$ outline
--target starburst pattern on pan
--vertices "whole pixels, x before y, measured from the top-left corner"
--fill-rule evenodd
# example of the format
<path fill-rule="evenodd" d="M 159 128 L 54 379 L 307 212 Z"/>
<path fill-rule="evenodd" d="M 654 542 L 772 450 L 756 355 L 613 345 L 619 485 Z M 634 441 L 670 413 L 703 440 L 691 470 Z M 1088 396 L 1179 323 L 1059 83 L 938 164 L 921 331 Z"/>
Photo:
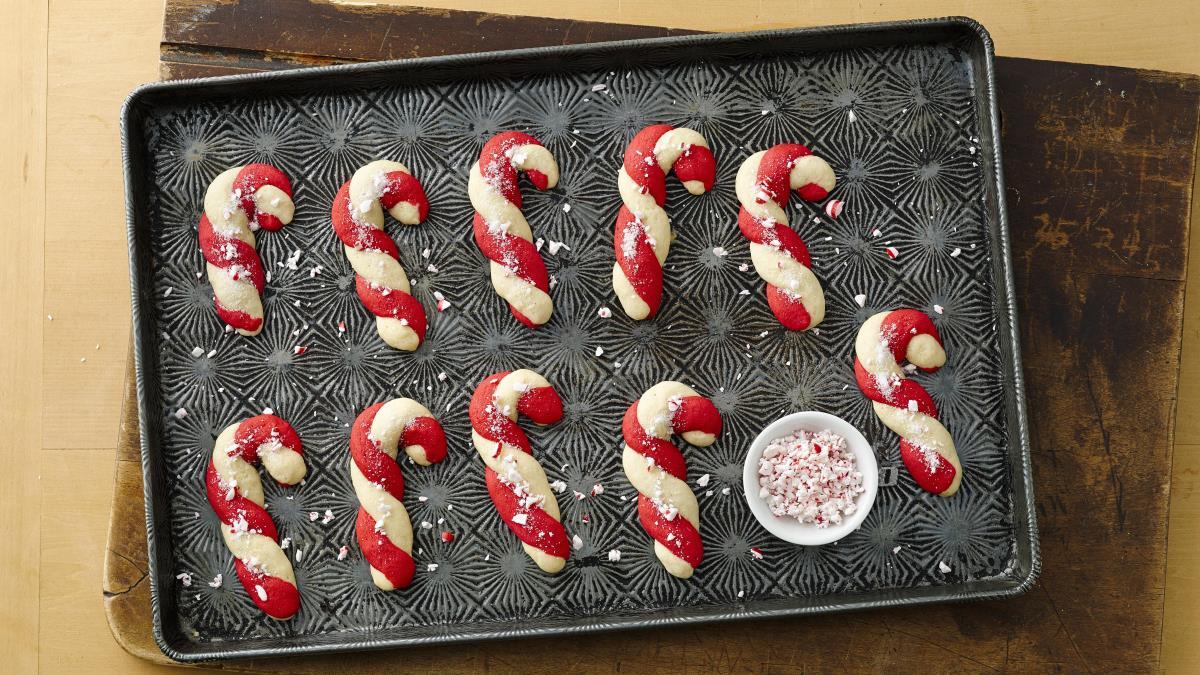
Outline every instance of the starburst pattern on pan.
<path fill-rule="evenodd" d="M 198 223 L 204 212 L 203 206 L 204 192 L 190 193 L 177 189 L 164 189 L 155 191 L 151 198 L 151 206 L 155 214 L 154 222 L 158 225 L 152 228 L 150 234 L 155 250 L 155 258 L 161 265 L 169 261 L 175 266 L 185 260 L 196 260 L 196 271 L 204 272 L 204 264 L 198 241 Z"/>
<path fill-rule="evenodd" d="M 963 490 L 953 499 L 927 498 L 914 515 L 920 526 L 913 535 L 914 543 L 938 562 L 945 561 L 952 569 L 951 574 L 960 579 L 969 579 L 996 575 L 1001 572 L 1009 554 L 1011 521 L 993 494 L 970 486 L 964 481 Z M 938 574 L 937 565 L 935 561 L 928 574 Z"/>
<path fill-rule="evenodd" d="M 816 100 L 808 93 L 806 85 L 807 79 L 785 60 L 763 59 L 749 64 L 731 66 L 741 72 L 733 86 L 738 89 L 738 98 L 729 116 L 742 132 L 740 144 L 747 154 L 767 149 L 775 144 L 789 142 L 810 145 L 815 137 L 814 118 Z"/>
<path fill-rule="evenodd" d="M 969 193 L 967 185 L 979 183 L 981 170 L 975 157 L 967 152 L 957 133 L 940 130 L 921 132 L 907 130 L 896 135 L 892 151 L 882 166 L 886 180 L 894 184 L 896 208 L 918 213 L 930 213 L 960 201 L 962 195 Z"/>
<path fill-rule="evenodd" d="M 621 157 L 633 136 L 646 126 L 664 122 L 670 111 L 669 98 L 664 97 L 659 80 L 648 70 L 639 70 L 614 74 L 605 90 L 596 92 L 583 110 L 580 119 L 580 126 L 589 129 L 595 140 L 594 152 L 603 156 Z"/>
<path fill-rule="evenodd" d="M 842 540 L 834 550 L 841 563 L 848 566 L 861 566 L 863 583 L 868 587 L 897 587 L 921 573 L 915 565 L 919 555 L 915 556 L 912 552 L 915 523 L 904 511 L 906 497 L 898 496 L 894 490 L 881 489 L 871 510 L 860 527 Z"/>
<path fill-rule="evenodd" d="M 818 147 L 811 147 L 820 155 L 826 145 L 834 145 L 823 139 L 835 138 L 848 139 L 857 136 L 877 136 L 889 128 L 890 124 L 884 109 L 882 97 L 876 84 L 879 72 L 877 65 L 865 61 L 853 60 L 836 67 L 823 76 L 814 79 L 814 103 L 813 128 L 806 130 L 811 138 L 822 139 Z"/>
<path fill-rule="evenodd" d="M 262 163 L 272 164 L 289 175 L 300 169 L 302 161 L 296 149 L 295 134 L 300 125 L 300 112 L 289 106 L 273 106 L 267 107 L 245 102 L 232 110 L 228 116 L 229 143 L 230 161 L 237 164 Z"/>
<path fill-rule="evenodd" d="M 446 159 L 454 166 L 463 166 L 464 172 L 479 159 L 479 153 L 486 141 L 497 133 L 514 128 L 518 120 L 516 106 L 517 96 L 513 87 L 497 86 L 498 80 L 485 84 L 474 82 L 463 82 L 445 86 L 439 97 L 442 101 L 441 111 L 448 134 Z"/>
<path fill-rule="evenodd" d="M 670 116 L 663 121 L 673 125 L 691 128 L 699 133 L 713 146 L 729 146 L 741 144 L 743 140 L 731 116 L 740 103 L 737 90 L 728 86 L 719 68 L 703 63 L 700 67 L 686 69 L 680 77 L 665 79 L 664 84 L 664 97 L 670 97 Z"/>
<path fill-rule="evenodd" d="M 972 120 L 973 108 L 962 94 L 972 86 L 960 66 L 948 52 L 901 52 L 898 59 L 907 67 L 886 69 L 882 84 L 882 101 L 888 117 L 894 125 L 924 131 L 935 129 L 957 128 Z"/>
<path fill-rule="evenodd" d="M 585 108 L 589 106 L 594 95 L 591 91 L 592 84 L 577 77 L 541 77 L 528 83 L 528 88 L 539 92 L 538 96 L 522 97 L 517 105 L 518 128 L 535 137 L 555 155 L 561 165 L 568 164 L 575 167 L 586 160 L 595 140 L 590 134 L 585 136 L 580 127 L 580 119 Z"/>
<path fill-rule="evenodd" d="M 180 192 L 202 195 L 211 180 L 231 166 L 228 147 L 229 140 L 223 117 L 212 108 L 200 107 L 193 110 L 168 113 L 151 126 L 156 137 L 151 138 L 152 158 L 156 185 L 162 190 L 176 190 Z"/>
<path fill-rule="evenodd" d="M 360 101 L 342 96 L 318 95 L 298 98 L 294 103 L 300 114 L 307 118 L 305 124 L 298 126 L 295 152 L 306 169 L 306 173 L 328 184 L 339 183 L 352 175 L 354 171 L 372 158 L 373 148 L 365 136 L 364 104 Z"/>
<path fill-rule="evenodd" d="M 550 293 L 558 315 L 596 316 L 601 306 L 609 306 L 615 311 L 621 311 L 616 307 L 615 298 L 610 301 L 613 257 L 611 247 L 604 245 L 603 236 L 590 230 L 571 238 L 570 251 L 564 248 L 554 255 L 549 254 L 548 247 L 543 246 L 543 257 L 549 274 L 556 282 Z"/>
<path fill-rule="evenodd" d="M 376 159 L 389 159 L 403 163 L 411 170 L 416 166 L 435 166 L 444 161 L 449 134 L 443 122 L 440 102 L 437 97 L 419 89 L 398 87 L 381 91 L 374 100 L 374 106 L 378 112 L 373 125 L 365 134 Z"/>
<path fill-rule="evenodd" d="M 902 259 L 906 271 L 916 282 L 934 279 L 949 279 L 961 275 L 963 265 L 957 258 L 961 256 L 962 250 L 970 246 L 972 238 L 982 229 L 976 220 L 972 205 L 946 204 L 936 204 L 931 212 L 924 212 L 918 209 L 906 209 L 897 211 L 896 229 L 891 238 Z"/>
<path fill-rule="evenodd" d="M 154 403 L 144 429 L 162 460 L 173 572 L 162 572 L 187 639 L 233 643 L 258 638 L 358 643 L 412 633 L 455 635 L 468 623 L 492 619 L 501 627 L 565 616 L 578 622 L 701 605 L 756 607 L 756 603 L 874 589 L 943 585 L 1002 574 L 1013 555 L 1009 421 L 993 300 L 993 224 L 982 202 L 984 173 L 968 67 L 951 45 L 934 46 L 671 60 L 652 67 L 601 59 L 571 74 L 432 84 L 385 81 L 327 96 L 308 92 L 193 106 L 185 102 L 148 120 L 146 163 L 152 180 L 140 220 L 147 225 L 141 310 L 154 320 L 146 391 Z M 750 519 L 741 488 L 741 457 L 759 428 L 788 411 L 811 408 L 835 413 L 864 430 L 889 477 L 863 529 L 837 545 L 808 550 L 772 539 Z M 291 421 L 301 436 L 310 473 L 304 485 L 283 489 L 264 479 L 269 509 L 289 543 L 303 597 L 301 614 L 289 622 L 265 622 L 235 578 L 201 481 L 213 439 L 225 425 L 269 407 Z M 568 486 L 558 497 L 566 528 L 581 541 L 561 575 L 540 573 L 494 511 L 471 439 L 466 403 L 484 375 L 522 367 L 542 371 L 564 399 L 564 420 L 541 429 L 522 422 L 549 477 Z M 689 484 L 700 500 L 707 559 L 690 582 L 666 574 L 636 516 L 636 494 L 621 470 L 621 415 L 648 387 L 664 379 L 681 379 L 715 400 L 727 423 L 719 441 L 704 449 L 685 445 Z M 914 306 L 932 315 L 945 341 L 950 363 L 938 373 L 914 376 L 933 393 L 960 452 L 966 477 L 953 501 L 922 494 L 899 462 L 897 435 L 884 428 L 853 381 L 853 340 L 863 319 L 897 306 Z M 834 165 L 844 212 L 832 219 L 819 204 L 790 200 L 788 216 L 809 247 L 828 303 L 825 321 L 815 331 L 787 332 L 771 314 L 738 227 L 734 177 L 745 156 L 780 142 L 803 142 Z M 612 293 L 613 223 L 618 206 L 616 171 L 631 134 L 652 123 L 686 124 L 706 136 L 718 160 L 717 184 L 697 198 L 669 177 L 667 209 L 678 235 L 666 262 L 664 304 L 655 319 L 634 322 L 625 317 Z M 417 399 L 441 421 L 449 441 L 449 457 L 431 468 L 401 460 L 418 566 L 415 586 L 390 594 L 375 589 L 352 532 L 357 504 L 349 478 L 349 425 L 366 405 L 401 396 Z M 517 324 L 491 286 L 487 264 L 473 240 L 466 174 L 488 136 L 505 129 L 527 130 L 553 150 L 563 171 L 559 187 L 539 193 L 522 178 L 525 211 L 554 284 L 555 316 L 536 332 Z M 355 170 L 371 159 L 402 160 L 422 183 L 432 206 L 421 226 L 385 225 L 430 321 L 426 342 L 414 354 L 387 348 L 354 291 L 354 276 L 330 224 L 330 199 Z M 280 232 L 260 233 L 258 247 L 270 275 L 265 332 L 250 339 L 227 333 L 215 315 L 195 232 L 206 187 L 225 168 L 257 159 L 275 162 L 291 177 L 297 216 Z M 171 580 L 185 570 L 194 576 L 191 588 Z M 439 313 L 436 292 L 452 304 Z M 223 572 L 220 589 L 206 584 Z M 549 241 L 567 244 L 551 255 Z"/>

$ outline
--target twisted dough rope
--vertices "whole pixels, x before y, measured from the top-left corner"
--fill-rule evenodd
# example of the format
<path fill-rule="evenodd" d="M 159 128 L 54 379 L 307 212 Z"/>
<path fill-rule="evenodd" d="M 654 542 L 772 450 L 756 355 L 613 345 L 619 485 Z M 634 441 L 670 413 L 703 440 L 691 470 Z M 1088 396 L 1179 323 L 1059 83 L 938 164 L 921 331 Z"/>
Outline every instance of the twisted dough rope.
<path fill-rule="evenodd" d="M 948 431 L 938 420 L 938 410 L 930 395 L 919 383 L 905 378 L 899 362 L 904 359 L 923 370 L 933 372 L 945 364 L 946 357 L 938 331 L 928 316 L 914 309 L 900 309 L 878 313 L 867 319 L 859 330 L 855 345 L 855 372 L 859 388 L 872 403 L 876 414 L 887 427 L 900 436 L 900 452 L 902 460 L 917 484 L 924 490 L 945 497 L 952 496 L 960 487 L 962 470 L 953 441 Z"/>
<path fill-rule="evenodd" d="M 225 543 L 234 556 L 237 575 L 250 597 L 263 612 L 275 619 L 288 619 L 298 611 L 300 601 L 292 565 L 279 546 L 276 527 L 265 509 L 262 484 L 254 465 L 260 460 L 270 475 L 283 486 L 295 485 L 305 477 L 306 469 L 298 436 L 287 422 L 275 415 L 260 415 L 226 427 L 216 440 L 206 475 L 206 488 L 208 500 L 222 523 L 221 530 Z"/>
<path fill-rule="evenodd" d="M 291 221 L 294 213 L 291 183 L 280 170 L 268 164 L 250 164 L 229 169 L 217 176 L 208 187 L 204 200 L 204 210 L 199 223 L 199 242 L 206 264 L 207 275 L 213 290 L 216 310 L 221 320 L 245 336 L 254 336 L 261 332 L 263 324 L 263 308 L 261 298 L 265 281 L 263 265 L 255 249 L 256 240 L 253 231 L 260 228 L 270 231 L 278 230 Z"/>
<path fill-rule="evenodd" d="M 406 225 L 414 225 L 423 221 L 428 212 L 429 204 L 422 187 L 402 163 L 378 160 L 361 167 L 340 189 L 334 199 L 332 210 L 333 227 L 356 274 L 356 290 L 363 304 L 376 318 L 377 330 L 381 338 L 395 349 L 415 351 L 424 339 L 427 323 L 424 309 L 419 301 L 412 297 L 408 277 L 399 263 L 399 251 L 394 241 L 385 233 L 383 209 L 387 209 L 394 219 Z"/>
<path fill-rule="evenodd" d="M 820 283 L 812 272 L 809 252 L 799 235 L 789 227 L 785 210 L 791 190 L 795 190 L 804 201 L 815 201 L 825 198 L 835 185 L 835 175 L 828 163 L 812 154 L 805 146 L 797 144 L 781 144 L 751 155 L 741 165 L 736 177 L 736 192 L 740 203 L 739 228 L 750 241 L 751 257 L 757 272 L 767 283 L 766 293 L 769 306 L 780 322 L 789 330 L 805 330 L 818 325 L 824 319 L 825 301 Z"/>
<path fill-rule="evenodd" d="M 618 185 L 623 203 L 617 217 L 614 232 L 615 263 L 613 269 L 614 289 L 626 314 L 636 320 L 651 318 L 656 314 L 661 304 L 663 285 L 663 264 L 667 256 L 673 235 L 669 219 L 663 207 L 666 200 L 665 184 L 666 172 L 673 170 L 690 194 L 699 195 L 712 188 L 717 166 L 706 140 L 698 133 L 690 129 L 663 124 L 646 127 L 633 138 L 626 150 L 623 164 L 618 173 Z"/>
<path fill-rule="evenodd" d="M 396 460 L 399 445 L 403 443 L 405 452 L 417 464 L 425 466 L 441 461 L 446 456 L 446 439 L 441 425 L 423 405 L 411 399 L 399 398 L 371 406 L 358 415 L 353 425 L 350 444 L 352 482 L 360 505 L 356 522 L 356 534 L 359 545 L 370 566 L 371 575 L 377 587 L 386 591 L 408 587 L 414 575 L 414 563 L 411 556 L 413 537 L 411 522 L 402 501 L 404 493 L 404 479 Z"/>
<path fill-rule="evenodd" d="M 699 511 L 697 499 L 686 481 L 686 468 L 683 453 L 668 439 L 676 433 L 693 446 L 705 447 L 714 443 L 722 428 L 722 418 L 713 403 L 684 384 L 674 381 L 663 381 L 648 389 L 625 413 L 622 428 L 624 437 L 623 468 L 630 482 L 639 492 L 638 509 L 641 525 L 655 541 L 655 553 L 670 574 L 683 579 L 690 578 L 703 559 L 703 547 L 699 531 Z"/>
<path fill-rule="evenodd" d="M 523 170 L 536 188 L 542 190 L 553 188 L 559 179 L 559 169 L 551 153 L 533 137 L 519 132 L 504 132 L 494 136 L 484 145 L 479 160 L 471 167 L 468 188 L 470 200 L 475 211 L 473 229 L 477 245 L 490 261 L 491 280 L 496 292 L 509 303 L 509 309 L 517 320 L 532 329 L 549 321 L 553 308 L 549 294 L 549 278 L 543 261 L 533 242 L 531 230 L 521 211 L 522 201 L 517 172 Z"/>
<path fill-rule="evenodd" d="M 548 425 L 562 418 L 562 402 L 558 394 L 540 374 L 523 368 L 517 371 L 497 373 L 485 379 L 475 390 L 470 406 L 473 443 L 486 465 L 486 480 L 492 501 L 503 520 L 520 540 L 525 551 L 544 572 L 557 573 L 563 568 L 569 555 L 570 547 L 556 499 L 549 486 L 544 470 L 532 456 L 528 437 L 516 423 L 518 411 L 538 425 Z"/>

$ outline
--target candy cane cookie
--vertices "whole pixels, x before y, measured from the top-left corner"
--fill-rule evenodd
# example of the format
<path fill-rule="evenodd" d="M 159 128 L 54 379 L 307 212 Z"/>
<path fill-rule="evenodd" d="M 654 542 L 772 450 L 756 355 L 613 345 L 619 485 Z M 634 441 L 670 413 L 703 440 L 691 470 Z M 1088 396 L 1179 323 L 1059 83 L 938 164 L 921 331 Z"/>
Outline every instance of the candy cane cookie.
<path fill-rule="evenodd" d="M 228 549 L 233 553 L 237 576 L 253 601 L 267 615 L 277 619 L 288 619 L 298 611 L 300 602 L 292 565 L 278 543 L 277 529 L 266 511 L 262 483 L 254 465 L 260 460 L 270 476 L 284 486 L 294 485 L 305 477 L 306 469 L 299 438 L 290 424 L 275 415 L 263 414 L 232 425 L 224 429 L 215 441 L 212 457 L 206 471 L 206 488 L 208 500 L 221 521 L 221 532 Z"/>
<path fill-rule="evenodd" d="M 359 168 L 350 180 L 343 184 L 334 199 L 332 210 L 333 227 L 356 274 L 356 291 L 362 303 L 376 318 L 377 332 L 387 344 L 399 350 L 415 351 L 425 337 L 427 322 L 423 306 L 412 296 L 408 277 L 399 262 L 399 249 L 384 229 L 384 208 L 401 224 L 414 225 L 423 221 L 428 212 L 429 204 L 422 187 L 403 164 L 379 159 Z"/>
<path fill-rule="evenodd" d="M 413 539 L 411 522 L 402 501 L 404 493 L 404 478 L 396 461 L 399 446 L 403 444 L 406 455 L 419 465 L 426 466 L 440 461 L 446 456 L 446 439 L 441 425 L 423 405 L 411 399 L 399 398 L 371 406 L 358 415 L 352 427 L 350 444 L 352 484 L 360 504 L 355 527 L 357 540 L 367 562 L 375 585 L 385 591 L 408 587 L 414 575 L 414 563 L 411 555 Z"/>
<path fill-rule="evenodd" d="M 549 280 L 545 265 L 533 241 L 531 230 L 521 211 L 522 198 L 518 181 L 518 171 L 524 171 L 536 188 L 542 190 L 553 188 L 559 179 L 559 169 L 552 154 L 533 137 L 519 132 L 504 132 L 494 136 L 484 145 L 479 160 L 471 167 L 468 185 L 469 197 L 474 209 L 473 230 L 476 243 L 490 262 L 491 281 L 497 293 L 508 302 L 510 311 L 519 322 L 533 329 L 549 321 L 554 307 L 549 294 Z"/>
<path fill-rule="evenodd" d="M 825 301 L 821 285 L 811 270 L 811 259 L 807 248 L 800 236 L 789 226 L 785 210 L 790 191 L 794 190 L 804 201 L 815 201 L 825 198 L 835 185 L 835 175 L 828 163 L 812 154 L 805 146 L 797 144 L 781 144 L 753 154 L 742 163 L 736 177 L 736 193 L 740 202 L 739 229 L 750 242 L 752 261 L 759 276 L 765 280 L 768 304 L 778 319 L 788 330 L 804 330 L 817 326 L 824 319 Z"/>
<path fill-rule="evenodd" d="M 660 308 L 663 288 L 663 267 L 673 236 L 670 221 L 664 208 L 666 199 L 665 180 L 667 172 L 673 170 L 690 194 L 700 195 L 712 188 L 716 172 L 715 160 L 704 137 L 691 129 L 663 124 L 645 127 L 632 140 L 626 150 L 623 165 L 618 172 L 618 186 L 623 203 L 617 217 L 614 233 L 616 261 L 613 268 L 614 289 L 626 314 L 637 321 L 653 317 Z"/>
<path fill-rule="evenodd" d="M 721 417 L 713 403 L 686 385 L 675 381 L 663 381 L 648 389 L 625 413 L 622 428 L 625 444 L 622 461 L 624 470 L 630 482 L 638 491 L 638 511 L 641 525 L 654 540 L 655 553 L 667 571 L 678 578 L 689 579 L 703 559 L 703 547 L 699 531 L 699 509 L 697 500 L 686 480 L 686 468 L 683 453 L 668 439 L 676 433 L 693 446 L 704 447 L 713 444 L 723 428 Z"/>
<path fill-rule="evenodd" d="M 899 309 L 875 314 L 864 322 L 856 337 L 854 366 L 858 387 L 872 403 L 875 412 L 882 422 L 900 437 L 900 455 L 906 467 L 918 485 L 924 490 L 945 497 L 952 496 L 960 487 L 962 470 L 952 438 L 938 418 L 938 410 L 929 393 L 917 382 L 907 379 L 899 362 L 905 360 L 925 371 L 934 372 L 946 362 L 946 356 L 938 331 L 928 316 L 914 309 Z"/>
<path fill-rule="evenodd" d="M 198 229 L 200 247 L 206 262 L 207 275 L 213 290 L 216 311 L 221 320 L 245 336 L 254 336 L 261 332 L 263 324 L 262 294 L 265 282 L 265 272 L 257 251 L 254 230 L 276 231 L 291 221 L 294 213 L 291 183 L 280 170 L 268 164 L 251 164 L 229 169 L 218 175 L 210 184 L 204 197 L 204 212 L 201 216 Z"/>
<path fill-rule="evenodd" d="M 516 422 L 519 412 L 538 425 L 549 425 L 561 419 L 563 408 L 559 395 L 543 377 L 534 371 L 524 369 L 497 373 L 487 378 L 476 388 L 470 404 L 473 443 L 486 465 L 486 481 L 492 502 L 509 529 L 519 538 L 525 551 L 543 571 L 557 574 L 564 566 L 571 550 L 563 525 L 558 504 L 540 464 L 532 457 L 529 439 Z"/>

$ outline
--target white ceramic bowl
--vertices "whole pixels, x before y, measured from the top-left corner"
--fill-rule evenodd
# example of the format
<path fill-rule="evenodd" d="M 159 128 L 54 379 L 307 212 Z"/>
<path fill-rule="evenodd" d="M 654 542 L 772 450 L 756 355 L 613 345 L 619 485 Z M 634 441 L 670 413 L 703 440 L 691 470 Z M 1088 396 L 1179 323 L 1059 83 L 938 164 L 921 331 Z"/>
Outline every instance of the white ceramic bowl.
<path fill-rule="evenodd" d="M 853 425 L 833 415 L 815 411 L 805 411 L 790 414 L 767 426 L 751 444 L 744 464 L 743 483 L 745 497 L 754 516 L 764 528 L 781 539 L 799 545 L 814 546 L 826 544 L 839 540 L 857 529 L 866 517 L 873 505 L 878 491 L 878 467 L 872 448 L 866 439 Z M 843 437 L 856 460 L 858 470 L 862 473 L 864 492 L 856 498 L 856 511 L 837 525 L 819 528 L 811 524 L 805 524 L 794 518 L 774 516 L 764 499 L 759 496 L 758 468 L 763 453 L 771 441 L 801 430 L 812 431 L 829 430 Z"/>

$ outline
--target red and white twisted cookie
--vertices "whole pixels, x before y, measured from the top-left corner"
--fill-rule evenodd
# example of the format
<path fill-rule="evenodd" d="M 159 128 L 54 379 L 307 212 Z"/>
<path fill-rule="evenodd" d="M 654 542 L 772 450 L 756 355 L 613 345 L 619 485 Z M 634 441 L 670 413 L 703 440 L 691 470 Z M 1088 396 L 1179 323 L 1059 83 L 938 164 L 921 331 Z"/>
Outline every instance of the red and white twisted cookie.
<path fill-rule="evenodd" d="M 769 305 L 781 324 L 789 330 L 805 330 L 818 325 L 824 319 L 825 299 L 820 283 L 812 272 L 809 252 L 801 238 L 789 225 L 785 209 L 792 189 L 806 201 L 815 201 L 825 198 L 835 185 L 835 175 L 828 163 L 812 154 L 805 146 L 797 144 L 780 144 L 752 155 L 743 162 L 736 176 L 736 192 L 740 202 L 739 229 L 750 241 L 751 257 L 757 273 L 767 282 L 766 293 Z"/>
<path fill-rule="evenodd" d="M 679 578 L 690 578 L 703 559 L 703 547 L 699 531 L 699 511 L 697 499 L 686 481 L 686 465 L 682 453 L 669 439 L 675 433 L 694 446 L 705 447 L 713 444 L 723 428 L 721 417 L 713 403 L 684 384 L 674 381 L 663 381 L 650 388 L 625 413 L 622 428 L 624 437 L 623 466 L 628 479 L 639 492 L 638 509 L 641 525 L 655 541 L 655 553 L 668 572 Z"/>
<path fill-rule="evenodd" d="M 411 556 L 413 535 L 410 519 L 403 504 L 404 478 L 396 459 L 401 443 L 409 458 L 423 467 L 440 461 L 446 456 L 446 439 L 441 425 L 424 406 L 409 398 L 399 398 L 371 406 L 358 415 L 352 427 L 350 445 L 352 482 L 360 505 L 356 522 L 357 540 L 369 565 L 375 585 L 385 591 L 408 587 L 413 577 L 415 565 Z"/>
<path fill-rule="evenodd" d="M 663 207 L 666 200 L 665 177 L 671 169 L 691 194 L 699 196 L 711 188 L 715 179 L 716 163 L 705 138 L 691 129 L 663 124 L 646 127 L 633 138 L 626 150 L 623 165 L 618 173 L 618 185 L 623 203 L 616 220 L 614 235 L 616 262 L 613 269 L 614 289 L 627 315 L 636 320 L 652 318 L 660 308 L 663 288 L 663 264 L 667 256 L 673 235 L 669 219 Z"/>
<path fill-rule="evenodd" d="M 559 169 L 552 154 L 533 137 L 519 132 L 503 132 L 491 138 L 483 147 L 479 161 L 471 167 L 468 187 L 470 200 L 475 211 L 473 225 L 475 241 L 490 263 L 491 280 L 496 292 L 507 301 L 511 312 L 524 325 L 534 329 L 550 320 L 553 308 L 549 294 L 549 280 L 545 265 L 533 241 L 531 230 L 521 211 L 522 201 L 517 172 L 523 170 L 536 188 L 542 190 L 554 187 L 559 179 Z"/>
<path fill-rule="evenodd" d="M 204 201 L 204 210 L 199 223 L 199 243 L 206 262 L 207 275 L 213 290 L 216 310 L 221 320 L 245 336 L 253 336 L 261 332 L 263 324 L 263 309 L 261 297 L 265 281 L 264 268 L 255 248 L 256 240 L 252 230 L 263 229 L 275 232 L 291 221 L 294 213 L 291 183 L 280 170 L 268 164 L 251 164 L 229 169 L 217 176 L 208 187 Z"/>
<path fill-rule="evenodd" d="M 264 507 L 263 487 L 255 466 L 260 460 L 270 475 L 283 486 L 295 485 L 306 476 L 306 468 L 299 439 L 293 428 L 284 420 L 274 415 L 260 415 L 226 427 L 216 439 L 211 460 L 206 472 L 206 488 L 208 500 L 221 521 L 221 531 L 226 544 L 234 556 L 237 575 L 253 601 L 266 614 L 277 619 L 288 619 L 298 611 L 300 600 L 291 563 L 279 546 L 276 527 Z"/>
<path fill-rule="evenodd" d="M 532 457 L 529 439 L 516 422 L 519 412 L 538 425 L 548 425 L 561 419 L 563 410 L 560 396 L 543 377 L 534 371 L 522 369 L 517 371 L 497 373 L 485 379 L 475 390 L 470 407 L 473 443 L 486 465 L 486 481 L 493 504 L 509 528 L 520 540 L 525 551 L 542 570 L 549 573 L 560 572 L 569 556 L 570 544 L 563 526 L 558 505 L 541 465 Z"/>
<path fill-rule="evenodd" d="M 332 210 L 333 227 L 356 274 L 356 290 L 364 306 L 375 316 L 379 335 L 389 346 L 406 351 L 417 350 L 424 338 L 427 324 L 424 308 L 410 293 L 409 279 L 400 264 L 398 247 L 385 231 L 383 210 L 387 209 L 394 219 L 406 225 L 414 225 L 423 221 L 428 212 L 429 204 L 422 187 L 403 164 L 379 159 L 362 167 L 340 189 L 334 199 Z"/>
<path fill-rule="evenodd" d="M 900 452 L 902 460 L 917 484 L 926 491 L 948 497 L 959 489 L 962 470 L 951 435 L 938 420 L 938 410 L 931 396 L 919 383 L 905 378 L 900 362 L 904 360 L 926 371 L 935 371 L 945 363 L 946 357 L 938 331 L 928 316 L 914 309 L 900 309 L 876 314 L 864 321 L 856 340 L 855 374 L 859 388 L 873 403 L 874 410 L 885 425 L 900 436 Z"/>

